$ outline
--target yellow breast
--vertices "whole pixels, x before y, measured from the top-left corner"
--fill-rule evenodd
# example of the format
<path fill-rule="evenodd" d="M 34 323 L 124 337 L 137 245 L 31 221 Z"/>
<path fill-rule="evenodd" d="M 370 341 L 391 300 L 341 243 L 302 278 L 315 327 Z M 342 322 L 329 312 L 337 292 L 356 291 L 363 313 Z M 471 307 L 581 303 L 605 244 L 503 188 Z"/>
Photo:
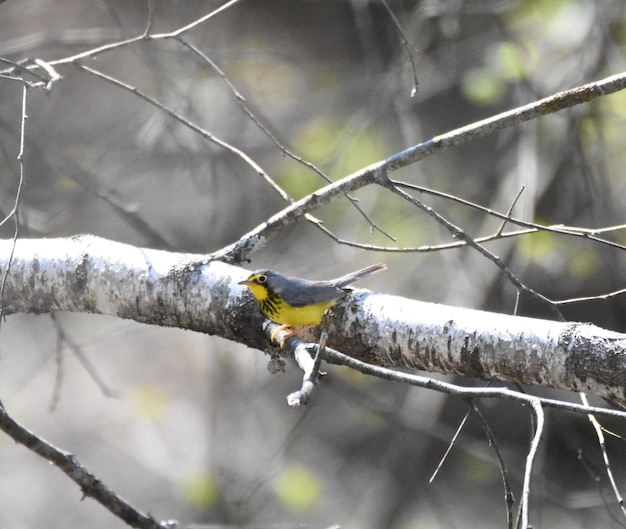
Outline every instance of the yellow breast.
<path fill-rule="evenodd" d="M 299 307 L 294 307 L 290 305 L 277 295 L 270 294 L 264 286 L 249 283 L 249 287 L 253 294 L 259 302 L 262 311 L 268 318 L 277 323 L 294 327 L 309 325 L 319 325 L 327 309 L 334 305 L 336 300 L 333 300 L 321 303 Z"/>

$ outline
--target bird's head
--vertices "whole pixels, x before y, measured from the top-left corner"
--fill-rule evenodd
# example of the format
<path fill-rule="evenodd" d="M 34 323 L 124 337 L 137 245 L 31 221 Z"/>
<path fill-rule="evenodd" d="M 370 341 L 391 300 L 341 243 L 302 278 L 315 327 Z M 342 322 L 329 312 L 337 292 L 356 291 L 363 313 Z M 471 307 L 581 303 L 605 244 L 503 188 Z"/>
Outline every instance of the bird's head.
<path fill-rule="evenodd" d="M 266 298 L 270 295 L 275 295 L 281 291 L 284 285 L 286 278 L 277 272 L 269 269 L 262 269 L 254 272 L 245 280 L 237 284 L 247 286 L 255 297 L 260 301 Z"/>

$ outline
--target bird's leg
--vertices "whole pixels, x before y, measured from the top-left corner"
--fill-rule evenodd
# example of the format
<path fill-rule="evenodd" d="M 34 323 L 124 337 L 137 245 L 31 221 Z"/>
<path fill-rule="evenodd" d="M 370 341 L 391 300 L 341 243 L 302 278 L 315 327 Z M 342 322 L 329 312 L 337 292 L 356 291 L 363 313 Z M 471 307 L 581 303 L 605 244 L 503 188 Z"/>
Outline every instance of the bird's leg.
<path fill-rule="evenodd" d="M 300 338 L 301 338 L 300 334 L 316 326 L 311 324 L 299 327 L 295 331 L 290 325 L 284 324 L 270 332 L 270 338 L 273 342 L 278 334 L 283 331 L 287 333 L 280 341 L 280 348 L 284 347 L 286 340 L 294 336 Z"/>
<path fill-rule="evenodd" d="M 271 331 L 270 338 L 273 342 L 276 338 L 276 337 L 280 332 L 284 331 L 288 334 L 280 340 L 280 348 L 284 347 L 285 341 L 292 336 L 297 333 L 292 329 L 290 325 L 284 324 L 279 327 Z"/>

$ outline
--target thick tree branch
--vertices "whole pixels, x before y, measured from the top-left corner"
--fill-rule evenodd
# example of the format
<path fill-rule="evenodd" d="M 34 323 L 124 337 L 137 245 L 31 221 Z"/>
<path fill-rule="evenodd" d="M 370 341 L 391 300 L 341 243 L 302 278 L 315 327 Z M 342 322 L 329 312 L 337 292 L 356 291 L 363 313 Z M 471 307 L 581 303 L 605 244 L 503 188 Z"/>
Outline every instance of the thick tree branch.
<path fill-rule="evenodd" d="M 583 323 L 566 323 L 518 317 L 439 305 L 393 296 L 356 290 L 347 300 L 329 313 L 324 322 L 329 335 L 328 345 L 353 357 L 378 366 L 404 367 L 533 385 L 541 385 L 573 391 L 583 391 L 626 404 L 626 336 Z M 79 236 L 67 239 L 18 240 L 4 290 L 4 313 L 70 311 L 106 314 L 155 325 L 176 327 L 213 334 L 263 350 L 270 345 L 261 325 L 264 319 L 248 292 L 236 283 L 247 276 L 247 270 L 220 262 L 204 263 L 204 256 L 179 254 L 138 248 L 90 236 Z M 1 241 L 0 246 L 0 269 L 6 271 L 13 241 Z"/>
<path fill-rule="evenodd" d="M 378 294 L 360 293 L 353 296 L 348 303 L 337 308 L 329 322 L 329 334 L 333 336 L 332 347 L 344 351 L 351 349 L 351 356 L 372 364 L 457 374 L 489 380 L 499 380 L 531 385 L 542 385 L 574 391 L 585 391 L 622 403 L 626 403 L 626 335 L 606 330 L 587 323 L 561 322 L 499 314 L 435 304 Z M 368 320 L 361 319 L 360 314 L 376 315 Z M 349 333 L 335 331 L 349 328 Z"/>

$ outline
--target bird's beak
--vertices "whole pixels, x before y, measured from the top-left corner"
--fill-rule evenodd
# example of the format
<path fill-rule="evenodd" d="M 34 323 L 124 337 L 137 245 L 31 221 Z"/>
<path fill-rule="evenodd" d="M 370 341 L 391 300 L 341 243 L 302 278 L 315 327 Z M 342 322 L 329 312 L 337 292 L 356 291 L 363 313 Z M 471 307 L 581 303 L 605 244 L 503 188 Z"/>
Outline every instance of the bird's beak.
<path fill-rule="evenodd" d="M 239 285 L 247 286 L 251 283 L 247 280 L 244 280 L 237 283 Z"/>

